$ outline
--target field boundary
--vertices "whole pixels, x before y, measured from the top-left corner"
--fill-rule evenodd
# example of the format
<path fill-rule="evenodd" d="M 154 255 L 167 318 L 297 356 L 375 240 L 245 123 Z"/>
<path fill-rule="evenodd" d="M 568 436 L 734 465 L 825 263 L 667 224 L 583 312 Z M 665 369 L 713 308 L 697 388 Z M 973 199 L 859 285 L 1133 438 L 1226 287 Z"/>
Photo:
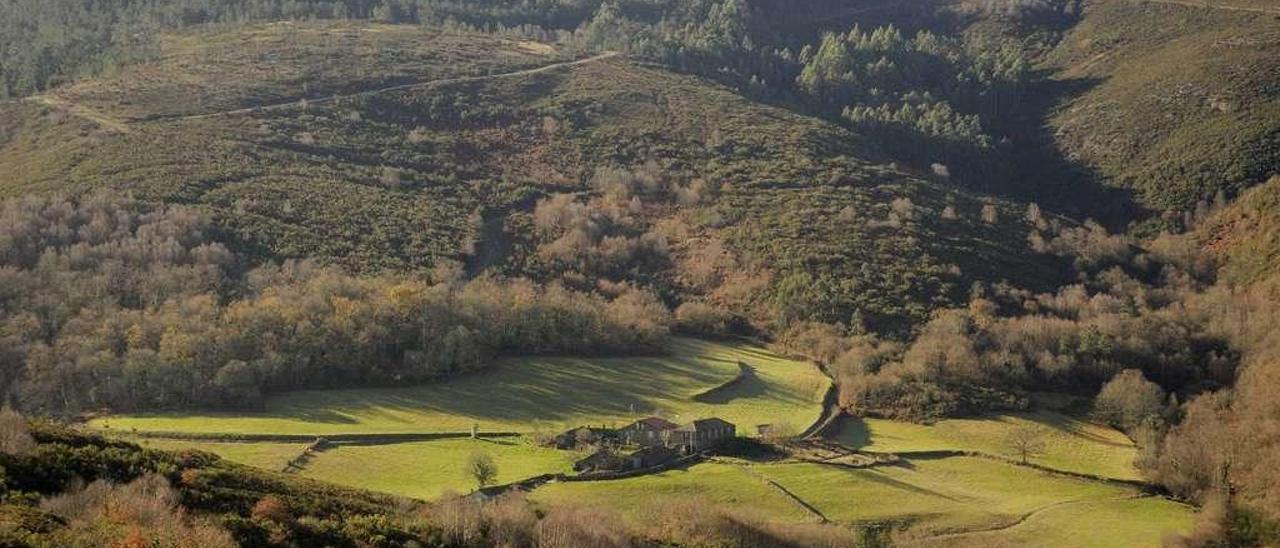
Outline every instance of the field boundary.
<path fill-rule="evenodd" d="M 108 433 L 146 439 L 154 439 L 238 443 L 289 443 L 312 442 L 321 437 L 331 444 L 360 445 L 384 445 L 400 443 L 470 438 L 474 435 L 470 432 L 403 433 L 375 434 L 262 434 L 240 433 L 212 433 L 161 431 L 149 431 L 121 432 L 117 431 Z M 518 432 L 476 432 L 473 437 L 482 438 L 506 438 L 519 437 L 525 435 Z"/>
<path fill-rule="evenodd" d="M 1151 484 L 1141 480 L 1132 480 L 1102 476 L 1080 472 L 1064 470 L 1030 462 L 1025 463 L 1015 459 L 978 451 L 958 450 L 923 450 L 920 451 L 884 452 L 868 451 L 858 451 L 865 454 L 876 456 L 896 456 L 903 460 L 964 457 L 980 458 L 1017 466 L 1035 469 L 1042 472 L 1101 482 L 1110 484 L 1141 488 L 1148 491 L 1154 489 Z"/>
<path fill-rule="evenodd" d="M 799 506 L 808 513 L 819 520 L 820 523 L 830 523 L 830 520 L 818 509 L 797 495 L 792 492 L 780 483 L 764 475 L 757 473 L 748 466 L 735 463 L 743 472 L 758 479 L 782 494 Z"/>
<path fill-rule="evenodd" d="M 317 454 L 326 450 L 333 445 L 323 438 L 317 438 L 310 444 L 306 446 L 300 454 L 286 463 L 281 472 L 287 474 L 294 474 L 301 473 L 310 462 Z"/>

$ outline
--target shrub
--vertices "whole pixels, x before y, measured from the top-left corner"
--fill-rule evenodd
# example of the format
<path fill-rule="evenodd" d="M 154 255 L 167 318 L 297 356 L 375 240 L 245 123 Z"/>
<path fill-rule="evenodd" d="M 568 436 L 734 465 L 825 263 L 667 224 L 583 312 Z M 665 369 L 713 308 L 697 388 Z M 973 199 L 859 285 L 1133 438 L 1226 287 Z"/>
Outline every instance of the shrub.
<path fill-rule="evenodd" d="M 284 502 L 277 497 L 273 496 L 267 496 L 260 499 L 253 507 L 251 513 L 251 517 L 256 520 L 271 522 L 282 524 L 288 523 L 292 520 L 292 516 Z"/>
<path fill-rule="evenodd" d="M 1165 404 L 1166 395 L 1159 385 L 1147 380 L 1140 370 L 1127 369 L 1117 374 L 1105 384 L 1095 399 L 1094 406 L 1094 415 L 1100 420 L 1129 432 L 1133 432 L 1140 425 L 1147 422 L 1160 420 Z"/>
<path fill-rule="evenodd" d="M 701 302 L 688 302 L 680 305 L 674 312 L 676 329 L 682 332 L 695 335 L 709 336 L 724 335 L 729 333 L 733 315 L 727 311 Z"/>
<path fill-rule="evenodd" d="M 600 509 L 591 509 L 569 506 L 563 506 L 553 509 L 536 527 L 537 545 L 542 548 L 575 548 L 585 546 L 600 548 L 623 548 L 631 545 L 629 538 L 619 527 L 621 520 Z"/>
<path fill-rule="evenodd" d="M 96 481 L 82 488 L 74 487 L 66 493 L 48 498 L 41 504 L 41 508 L 68 521 L 67 527 L 56 530 L 49 536 L 54 546 L 172 546 L 178 548 L 206 548 L 235 547 L 235 543 L 227 532 L 202 520 L 190 518 L 178 504 L 178 494 L 162 476 L 151 474 L 124 485 Z"/>

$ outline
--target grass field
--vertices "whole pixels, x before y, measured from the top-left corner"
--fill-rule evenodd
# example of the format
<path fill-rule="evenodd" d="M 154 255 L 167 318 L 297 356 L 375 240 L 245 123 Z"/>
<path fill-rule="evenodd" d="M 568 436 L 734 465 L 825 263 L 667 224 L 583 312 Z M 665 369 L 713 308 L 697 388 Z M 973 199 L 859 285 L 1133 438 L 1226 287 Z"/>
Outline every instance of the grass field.
<path fill-rule="evenodd" d="M 720 506 L 746 512 L 757 512 L 773 519 L 788 521 L 809 521 L 813 518 L 793 501 L 742 467 L 730 464 L 708 463 L 697 465 L 685 470 L 674 470 L 652 475 L 614 481 L 553 483 L 542 486 L 531 493 L 530 499 L 551 505 L 572 504 L 608 508 L 616 511 L 626 519 L 641 520 L 675 502 L 694 502 L 709 506 Z"/>
<path fill-rule="evenodd" d="M 916 459 L 903 466 L 892 466 L 858 470 L 804 463 L 756 467 L 759 472 L 776 481 L 820 510 L 831 520 L 841 522 L 908 521 L 919 522 L 918 529 L 934 531 L 979 527 L 1012 522 L 1022 515 L 1044 506 L 1068 500 L 1105 499 L 1137 494 L 1135 489 L 1057 475 L 979 458 L 957 457 L 936 459 Z"/>
<path fill-rule="evenodd" d="M 580 453 L 537 447 L 529 438 L 512 438 L 477 440 L 464 438 L 422 442 L 414 442 L 379 445 L 339 445 L 318 453 L 305 465 L 301 475 L 336 484 L 428 500 L 436 498 L 447 492 L 468 493 L 476 486 L 464 469 L 471 454 L 484 453 L 492 457 L 498 468 L 497 484 L 507 483 L 547 473 L 570 472 L 573 461 L 584 456 Z M 168 450 L 196 449 L 216 454 L 227 460 L 279 472 L 285 464 L 303 451 L 305 444 L 250 442 L 213 442 L 159 439 L 130 439 L 146 448 Z"/>
<path fill-rule="evenodd" d="M 488 440 L 461 439 L 381 445 L 343 445 L 321 452 L 306 465 L 302 475 L 337 484 L 429 500 L 448 492 L 465 493 L 472 491 L 477 486 L 464 469 L 472 454 L 485 453 L 492 457 L 498 469 L 496 484 L 508 483 L 543 474 L 570 471 L 573 461 L 582 456 L 578 453 L 538 447 L 526 438 Z"/>
<path fill-rule="evenodd" d="M 1025 521 L 1008 528 L 987 532 L 951 536 L 938 539 L 914 539 L 911 544 L 917 546 L 952 546 L 957 547 L 980 546 L 994 547 L 1013 546 L 1023 547 L 1102 548 L 1121 546 L 1133 548 L 1154 548 L 1162 545 L 1161 539 L 1168 531 L 1188 531 L 1193 523 L 1192 510 L 1185 506 L 1162 498 L 1148 498 L 1092 501 L 1056 506 L 1030 516 Z"/>
<path fill-rule="evenodd" d="M 227 460 L 272 471 L 281 471 L 287 462 L 296 457 L 304 450 L 307 444 L 295 443 L 258 443 L 236 442 L 210 442 L 183 440 L 153 439 L 128 439 L 145 448 L 161 450 L 176 450 L 193 449 L 214 453 Z"/>
<path fill-rule="evenodd" d="M 882 452 L 904 452 L 950 450 L 973 451 L 1011 458 L 1016 457 L 1004 441 L 1013 428 L 1031 425 L 1044 433 L 1045 449 L 1042 454 L 1033 458 L 1033 463 L 1065 471 L 1089 474 L 1110 478 L 1132 480 L 1141 478 L 1133 464 L 1136 452 L 1134 445 L 1123 433 L 1106 426 L 1083 421 L 1052 412 L 942 420 L 932 425 L 924 425 L 878 419 L 844 418 L 832 439 L 851 448 Z"/>
<path fill-rule="evenodd" d="M 621 426 L 637 415 L 659 414 L 677 422 L 718 415 L 747 431 L 757 424 L 787 422 L 803 429 L 820 415 L 822 397 L 830 381 L 813 365 L 780 357 L 750 345 L 676 339 L 668 355 L 656 357 L 600 358 L 538 357 L 504 359 L 490 372 L 436 384 L 399 388 L 293 392 L 268 398 L 263 412 L 228 414 L 188 414 L 106 417 L 92 424 L 117 430 L 268 434 L 310 434 L 468 431 L 476 423 L 483 431 L 548 431 L 585 424 Z M 732 379 L 738 372 L 739 360 L 755 367 L 756 375 L 707 401 L 694 401 L 693 396 Z"/>
<path fill-rule="evenodd" d="M 532 492 L 532 499 L 549 504 L 575 503 L 609 508 L 630 519 L 641 520 L 676 500 L 757 512 L 777 521 L 801 521 L 815 518 L 763 479 L 774 481 L 821 512 L 830 521 L 847 524 L 892 522 L 904 525 L 902 546 L 915 546 L 927 541 L 944 545 L 985 546 L 990 542 L 1018 545 L 1040 538 L 1053 539 L 1048 545 L 1105 545 L 1105 539 L 1118 539 L 1112 546 L 1156 546 L 1167 531 L 1185 531 L 1191 524 L 1192 509 L 1156 497 L 1141 498 L 1136 488 L 1047 473 L 981 458 L 955 457 L 914 460 L 905 465 L 860 470 L 806 463 L 736 465 L 716 462 L 650 476 L 616 481 L 548 484 Z M 1075 539 L 1071 531 L 1091 530 Z M 991 530 L 987 533 L 961 534 L 957 532 Z"/>

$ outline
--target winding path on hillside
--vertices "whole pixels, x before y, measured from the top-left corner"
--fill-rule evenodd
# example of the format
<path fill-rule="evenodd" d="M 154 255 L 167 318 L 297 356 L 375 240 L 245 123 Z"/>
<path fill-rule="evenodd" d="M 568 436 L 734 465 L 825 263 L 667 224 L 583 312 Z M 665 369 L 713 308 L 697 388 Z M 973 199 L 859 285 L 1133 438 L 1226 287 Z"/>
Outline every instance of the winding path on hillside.
<path fill-rule="evenodd" d="M 149 120 L 194 120 L 288 109 L 304 106 L 327 104 L 346 99 L 371 96 L 386 93 L 443 85 L 473 82 L 538 74 L 575 66 L 592 63 L 619 56 L 620 52 L 607 52 L 578 60 L 561 62 L 538 67 L 502 73 L 474 76 L 454 77 L 409 83 L 366 90 L 348 94 L 342 94 L 313 99 L 297 99 L 277 103 L 210 113 L 181 116 L 152 118 Z"/>
<path fill-rule="evenodd" d="M 120 133 L 130 133 L 131 131 L 127 123 L 119 119 L 110 116 L 87 106 L 71 102 L 54 94 L 44 94 L 30 98 L 34 101 L 54 109 L 65 111 L 73 115 L 98 124 L 102 128 Z"/>
<path fill-rule="evenodd" d="M 1090 498 L 1059 501 L 1039 507 L 1019 516 L 1016 520 L 999 525 L 945 533 L 923 537 L 922 540 L 942 540 L 959 538 L 971 535 L 1004 531 L 1020 526 L 1032 518 L 1045 512 L 1063 507 L 1081 504 L 1133 500 L 1146 498 L 1150 495 L 1137 494 L 1119 497 Z"/>
<path fill-rule="evenodd" d="M 409 83 L 366 90 L 348 94 L 336 95 L 313 99 L 296 99 L 283 102 L 216 112 L 182 116 L 162 116 L 145 119 L 139 121 L 160 121 L 195 120 L 296 108 L 304 105 L 320 105 L 351 98 L 371 96 L 384 93 L 436 86 L 532 75 L 595 62 L 619 56 L 619 52 L 607 52 L 582 59 L 555 63 L 544 66 L 502 73 L 472 76 L 455 77 Z M 28 98 L 31 100 L 93 122 L 106 129 L 121 133 L 131 133 L 130 123 L 106 114 L 87 106 L 70 101 L 53 93 L 48 93 Z"/>

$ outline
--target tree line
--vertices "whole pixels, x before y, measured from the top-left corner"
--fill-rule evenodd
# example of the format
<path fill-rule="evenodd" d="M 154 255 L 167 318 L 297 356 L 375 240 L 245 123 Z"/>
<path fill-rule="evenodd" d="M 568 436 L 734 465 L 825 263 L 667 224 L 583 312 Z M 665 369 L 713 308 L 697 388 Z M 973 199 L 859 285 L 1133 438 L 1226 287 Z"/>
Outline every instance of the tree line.
<path fill-rule="evenodd" d="M 126 198 L 94 196 L 76 200 L 25 197 L 0 203 L 0 378 L 7 399 L 27 410 L 61 414 L 99 408 L 150 409 L 193 406 L 250 407 L 266 393 L 288 389 L 428 381 L 486 367 L 501 354 L 644 352 L 659 350 L 668 333 L 669 311 L 653 294 L 623 283 L 590 292 L 514 279 L 461 279 L 456 268 L 442 268 L 427 278 L 404 275 L 357 276 L 302 260 L 256 265 L 226 245 L 207 217 L 184 207 L 151 207 Z"/>

